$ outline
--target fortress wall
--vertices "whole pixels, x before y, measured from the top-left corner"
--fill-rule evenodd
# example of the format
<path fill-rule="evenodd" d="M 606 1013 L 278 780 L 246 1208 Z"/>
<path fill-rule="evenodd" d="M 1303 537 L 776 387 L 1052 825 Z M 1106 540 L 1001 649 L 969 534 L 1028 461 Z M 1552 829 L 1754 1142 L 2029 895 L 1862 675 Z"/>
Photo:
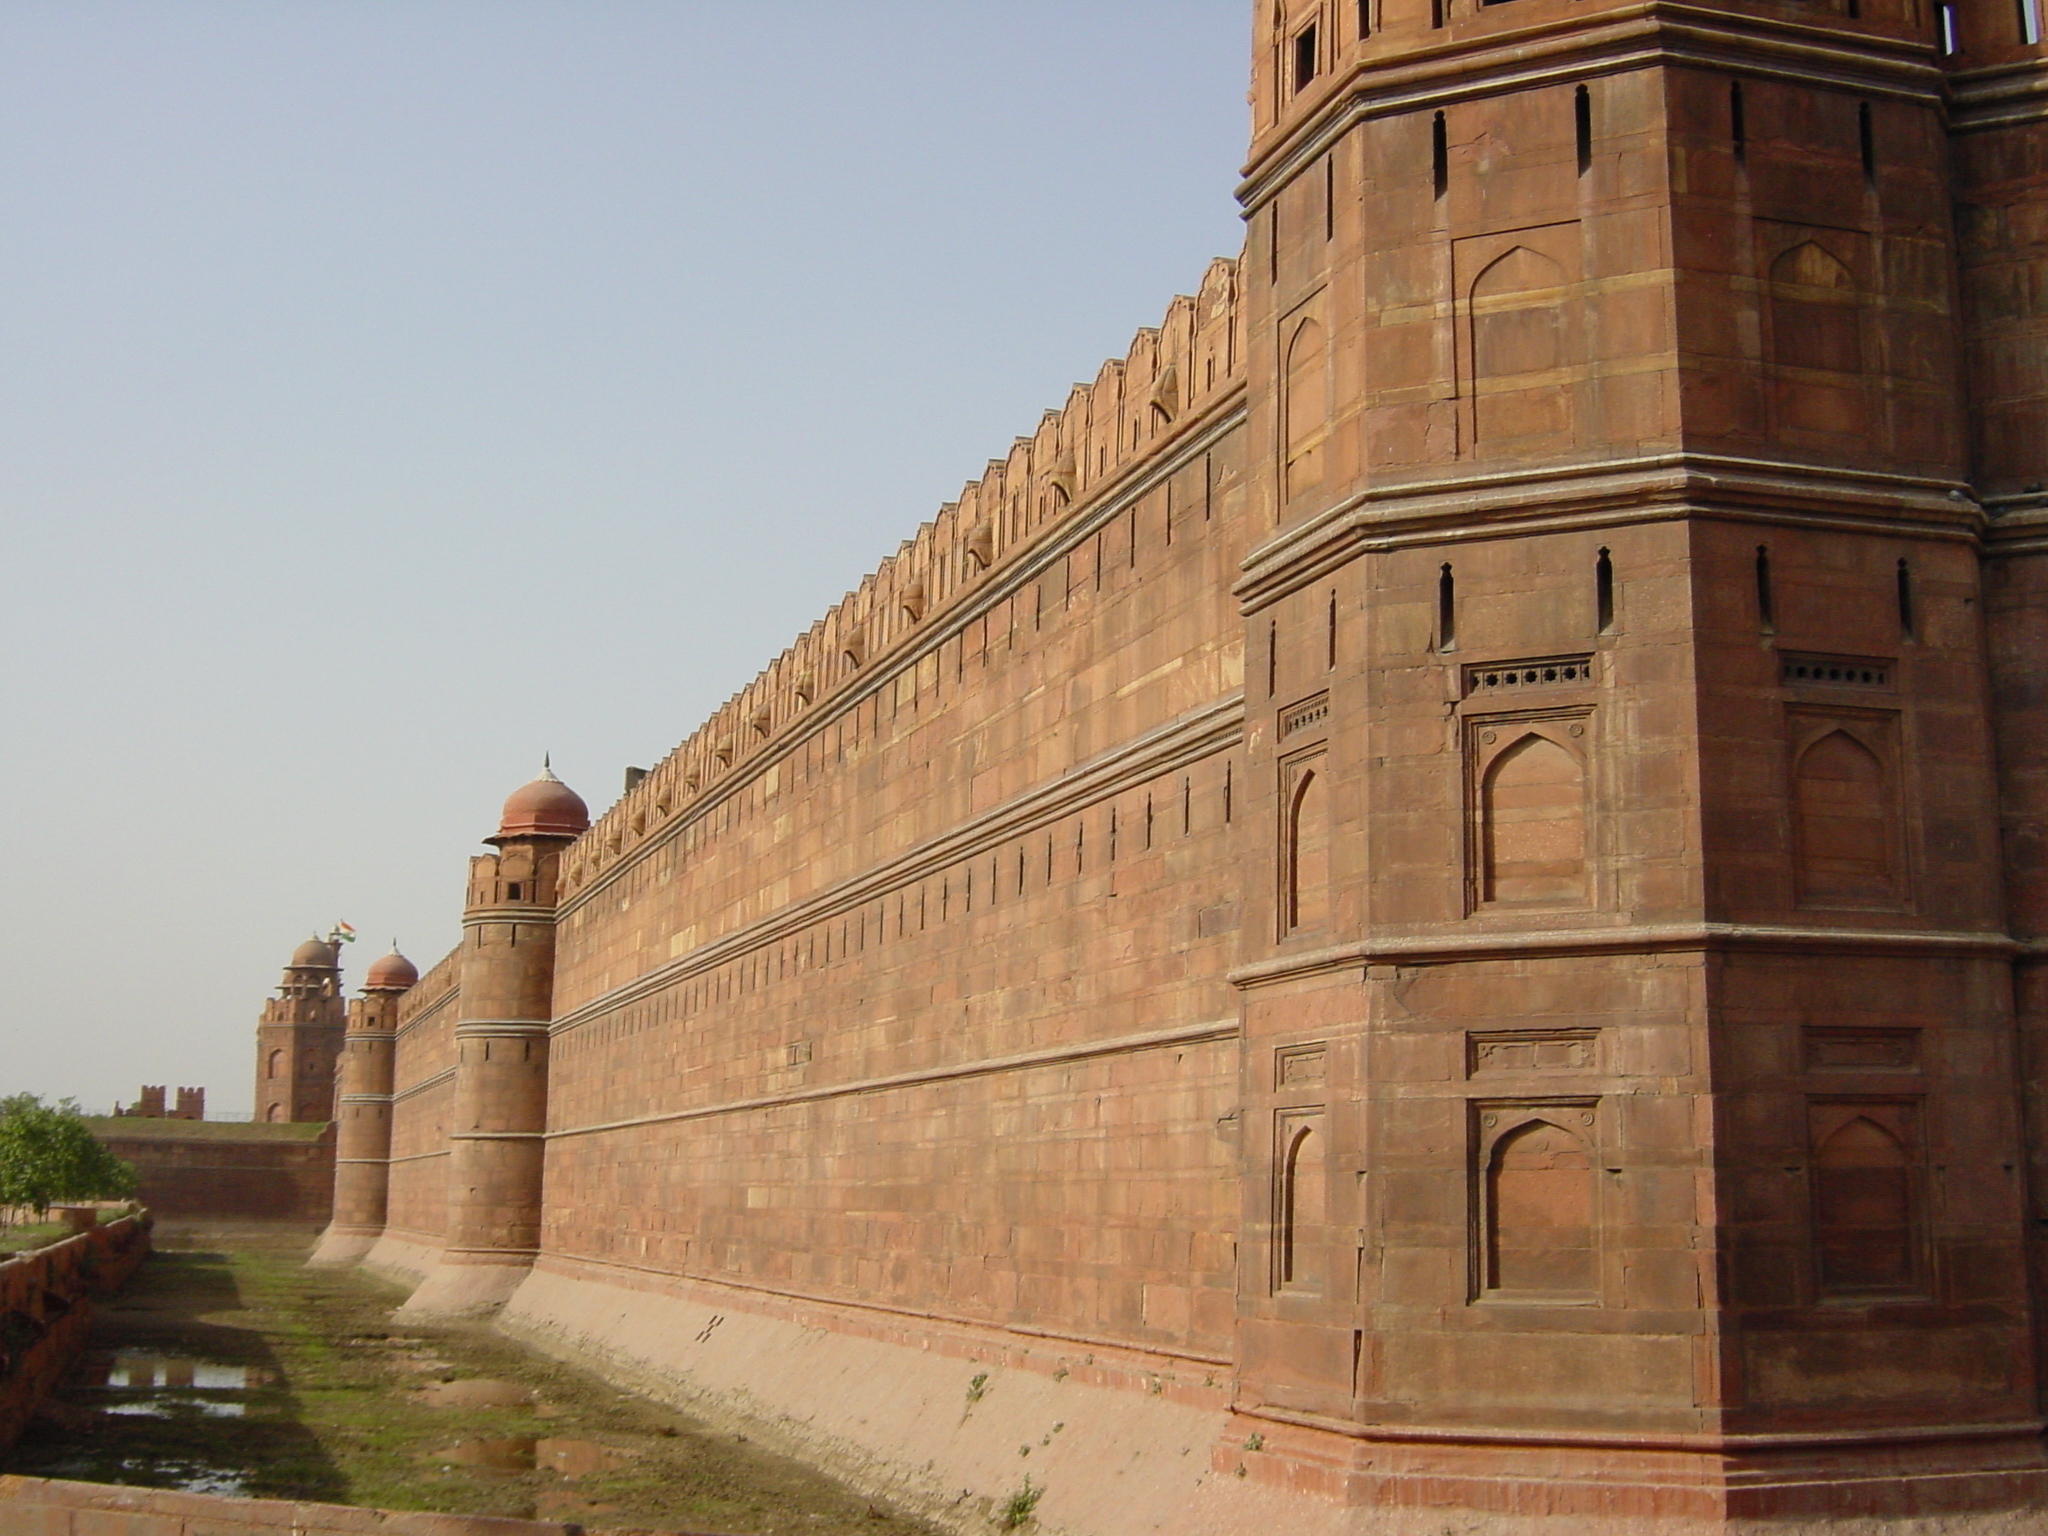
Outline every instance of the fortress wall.
<path fill-rule="evenodd" d="M 1178 301 L 1168 319 L 983 480 L 601 820 L 575 851 L 560 924 L 543 1247 L 555 1272 L 595 1265 L 1137 1346 L 1197 1362 L 1227 1359 L 1234 1301 L 1236 1001 L 1222 975 L 1235 954 L 1233 797 L 1240 794 L 1241 627 L 1229 589 L 1246 542 L 1237 398 L 1228 364 L 1227 264 L 1217 266 L 1200 302 Z M 1214 387 L 1165 420 L 1161 383 L 1207 373 L 1218 357 Z M 830 692 L 815 681 L 855 633 L 879 642 L 840 661 Z M 767 711 L 751 757 L 736 742 Z"/>
<path fill-rule="evenodd" d="M 444 1240 L 447 1208 L 447 1111 L 453 1094 L 455 1004 L 460 992 L 461 952 L 459 946 L 423 975 L 402 999 L 395 1044 L 388 1220 L 386 1230 L 367 1261 L 373 1269 L 416 1279 Z"/>

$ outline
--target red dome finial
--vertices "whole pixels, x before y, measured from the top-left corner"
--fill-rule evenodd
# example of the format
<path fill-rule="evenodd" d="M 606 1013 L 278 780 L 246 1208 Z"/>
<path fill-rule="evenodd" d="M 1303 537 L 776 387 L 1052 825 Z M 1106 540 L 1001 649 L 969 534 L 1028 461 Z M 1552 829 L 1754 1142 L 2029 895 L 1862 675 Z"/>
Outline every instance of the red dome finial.
<path fill-rule="evenodd" d="M 499 831 L 485 841 L 497 843 L 511 838 L 537 836 L 577 837 L 589 829 L 590 817 L 585 801 L 553 774 L 545 758 L 541 775 L 516 791 L 504 803 Z"/>
<path fill-rule="evenodd" d="M 394 939 L 393 949 L 389 953 L 375 961 L 368 968 L 361 988 L 365 991 L 402 991 L 410 988 L 420 980 L 417 968 L 399 952 Z"/>

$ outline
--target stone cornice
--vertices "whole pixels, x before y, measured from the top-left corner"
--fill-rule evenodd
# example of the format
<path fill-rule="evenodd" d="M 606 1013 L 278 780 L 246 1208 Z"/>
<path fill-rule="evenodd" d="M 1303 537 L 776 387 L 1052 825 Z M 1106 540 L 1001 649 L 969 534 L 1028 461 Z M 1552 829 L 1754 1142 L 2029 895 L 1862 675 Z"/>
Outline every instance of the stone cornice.
<path fill-rule="evenodd" d="M 1404 53 L 1398 61 L 1362 59 L 1318 111 L 1264 148 L 1246 165 L 1238 196 L 1247 213 L 1256 212 L 1286 183 L 1363 120 L 1427 109 L 1500 92 L 1655 66 L 1688 66 L 1740 71 L 1744 76 L 1837 84 L 1861 93 L 1938 105 L 1946 82 L 1931 45 L 1775 19 L 1646 0 L 1638 5 L 1464 37 Z"/>
<path fill-rule="evenodd" d="M 848 1096 L 896 1090 L 938 1082 L 1063 1065 L 1092 1058 L 1236 1039 L 1241 1028 L 1235 1018 L 1092 1041 L 1083 1041 L 1024 1053 L 952 1063 L 925 1069 L 766 1094 L 651 1115 L 547 1131 L 550 1140 L 616 1132 L 653 1125 L 682 1122 Z"/>
<path fill-rule="evenodd" d="M 390 1100 L 395 1104 L 413 1096 L 452 1082 L 456 1075 L 456 1069 L 452 1066 L 395 1091 Z"/>
<path fill-rule="evenodd" d="M 1297 525 L 1282 530 L 1247 552 L 1235 591 L 1246 613 L 1256 612 L 1362 553 L 1520 533 L 1604 527 L 1702 516 L 1927 538 L 1972 539 L 1982 534 L 1985 516 L 1962 482 L 1708 455 L 1673 453 L 1543 469 L 1508 471 L 1369 487 Z"/>
<path fill-rule="evenodd" d="M 1047 524 L 1035 542 L 1020 546 L 980 583 L 867 661 L 855 682 L 786 722 L 767 739 L 749 748 L 746 758 L 556 907 L 565 918 L 652 854 L 749 787 L 800 748 L 805 741 L 854 712 L 1002 602 L 1011 598 L 1243 424 L 1246 417 L 1246 389 L 1241 379 L 1224 389 L 1199 417 L 1191 418 L 1159 452 L 1135 462 L 1103 484 L 1092 500 L 1057 523 Z"/>
<path fill-rule="evenodd" d="M 1367 940 L 1271 958 L 1234 968 L 1227 979 L 1243 988 L 1379 965 L 1418 966 L 1548 957 L 1572 957 L 1687 952 L 1771 951 L 1814 954 L 1903 956 L 1972 955 L 2012 959 L 2023 947 L 2007 934 L 1986 932 L 1831 928 L 1818 926 L 1684 923 L 1558 930 L 1469 932 Z"/>
<path fill-rule="evenodd" d="M 1974 133 L 2048 119 L 2048 61 L 2032 59 L 1958 72 L 1950 77 L 1950 131 L 1957 134 Z"/>
<path fill-rule="evenodd" d="M 882 896 L 1117 793 L 1122 788 L 1191 764 L 1235 744 L 1243 736 L 1243 696 L 1235 693 L 1121 745 L 850 878 L 721 937 L 559 1016 L 552 1029 L 559 1034 L 823 922 L 849 913 Z"/>

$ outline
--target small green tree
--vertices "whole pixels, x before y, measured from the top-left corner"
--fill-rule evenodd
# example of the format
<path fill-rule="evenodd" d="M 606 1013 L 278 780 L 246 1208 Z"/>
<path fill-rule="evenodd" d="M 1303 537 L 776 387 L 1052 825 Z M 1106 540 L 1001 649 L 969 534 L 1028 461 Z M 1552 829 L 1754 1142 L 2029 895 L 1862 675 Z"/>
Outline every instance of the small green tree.
<path fill-rule="evenodd" d="M 93 1136 L 74 1100 L 66 1099 L 47 1105 L 35 1094 L 17 1094 L 0 1099 L 0 1208 L 27 1207 L 44 1214 L 52 1203 L 64 1200 L 115 1199 L 134 1194 L 137 1176 L 133 1166 L 117 1158 Z"/>

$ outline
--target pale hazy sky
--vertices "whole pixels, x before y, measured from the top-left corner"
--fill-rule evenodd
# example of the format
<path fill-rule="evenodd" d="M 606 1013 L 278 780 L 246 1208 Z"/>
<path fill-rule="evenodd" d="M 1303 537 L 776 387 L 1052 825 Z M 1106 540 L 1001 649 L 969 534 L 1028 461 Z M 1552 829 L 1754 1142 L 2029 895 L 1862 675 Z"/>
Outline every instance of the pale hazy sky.
<path fill-rule="evenodd" d="M 455 942 L 466 857 L 544 752 L 598 810 L 615 798 L 624 766 L 657 760 L 945 501 L 1242 240 L 1234 203 L 1251 7 L 1242 0 L 749 0 L 252 0 L 248 3 L 9 0 L 0 15 L 0 696 L 5 735 L 0 1089 L 75 1095 L 99 1111 L 146 1081 L 207 1086 L 210 1108 L 249 1109 L 254 1017 L 296 942 L 342 918 L 364 935 L 345 957 L 350 985 L 393 934 L 423 967 Z"/>

